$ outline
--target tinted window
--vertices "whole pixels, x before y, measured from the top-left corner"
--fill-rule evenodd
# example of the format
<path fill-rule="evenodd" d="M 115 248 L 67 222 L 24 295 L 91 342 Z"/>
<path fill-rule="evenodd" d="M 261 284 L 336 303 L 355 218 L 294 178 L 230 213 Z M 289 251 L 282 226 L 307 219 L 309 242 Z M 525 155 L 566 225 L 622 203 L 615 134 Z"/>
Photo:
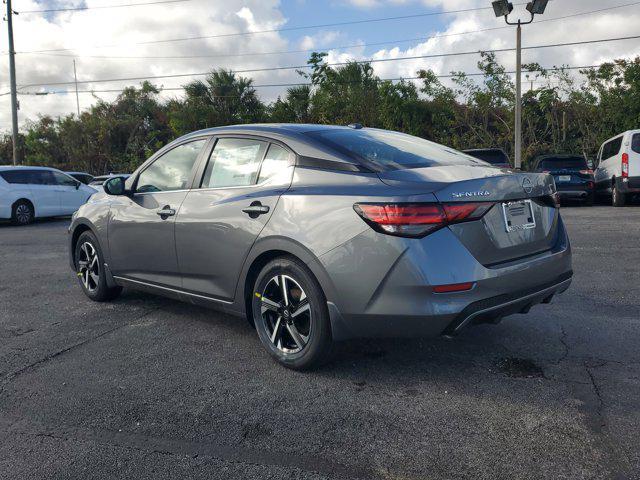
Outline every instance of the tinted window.
<path fill-rule="evenodd" d="M 622 144 L 622 136 L 606 143 L 603 148 L 602 160 L 604 160 L 619 154 Z"/>
<path fill-rule="evenodd" d="M 78 183 L 78 181 L 74 179 L 67 175 L 57 172 L 51 172 L 55 183 L 57 185 L 67 186 L 71 186 L 75 187 Z"/>
<path fill-rule="evenodd" d="M 7 182 L 11 184 L 26 184 L 30 183 L 30 174 L 29 176 L 30 171 L 20 170 L 15 170 L 9 171 L 0 172 L 0 176 Z"/>
<path fill-rule="evenodd" d="M 505 153 L 499 150 L 488 150 L 484 151 L 470 151 L 465 153 L 486 162 L 494 165 L 499 164 L 509 164 L 509 160 Z"/>
<path fill-rule="evenodd" d="M 179 190 L 184 189 L 189 187 L 188 183 L 191 175 L 192 170 L 199 153 L 208 140 L 204 139 L 184 144 L 174 148 L 157 159 L 138 176 L 136 192 L 153 192 Z"/>
<path fill-rule="evenodd" d="M 52 172 L 47 170 L 33 170 L 29 172 L 29 183 L 36 185 L 56 185 L 56 183 Z"/>
<path fill-rule="evenodd" d="M 203 177 L 202 188 L 213 188 L 251 185 L 256 183 L 260 165 L 267 146 L 266 142 L 249 139 L 223 138 L 218 140 L 212 153 Z"/>
<path fill-rule="evenodd" d="M 405 134 L 381 130 L 369 129 L 356 130 L 348 129 L 337 129 L 314 132 L 308 132 L 307 135 L 311 136 L 334 149 L 347 154 L 361 161 L 366 165 L 387 169 L 402 169 L 449 165 L 470 165 L 479 164 L 479 162 L 465 154 L 446 147 L 420 138 Z"/>
<path fill-rule="evenodd" d="M 573 157 L 571 158 L 550 158 L 543 160 L 540 164 L 539 168 L 543 170 L 557 170 L 561 169 L 578 170 L 585 170 L 589 168 L 585 159 L 581 157 Z"/>
<path fill-rule="evenodd" d="M 632 138 L 631 144 L 631 148 L 633 152 L 640 153 L 640 134 L 634 134 Z"/>
<path fill-rule="evenodd" d="M 285 170 L 289 166 L 291 154 L 285 149 L 277 145 L 272 144 L 269 148 L 260 169 L 258 183 L 261 183 L 274 177 Z"/>

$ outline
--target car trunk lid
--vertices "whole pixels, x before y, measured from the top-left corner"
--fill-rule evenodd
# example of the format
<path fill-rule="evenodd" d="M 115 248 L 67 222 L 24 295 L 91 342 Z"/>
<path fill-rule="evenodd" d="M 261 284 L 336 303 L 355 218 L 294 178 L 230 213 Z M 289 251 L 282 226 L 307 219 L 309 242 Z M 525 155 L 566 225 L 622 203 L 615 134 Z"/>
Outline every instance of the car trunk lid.
<path fill-rule="evenodd" d="M 558 225 L 558 211 L 549 200 L 555 189 L 553 178 L 546 174 L 501 171 L 491 167 L 473 166 L 442 166 L 384 172 L 379 174 L 382 181 L 389 185 L 405 190 L 410 199 L 412 194 L 431 193 L 442 203 L 471 202 L 491 202 L 495 204 L 480 220 L 455 224 L 448 227 L 477 259 L 484 266 L 493 266 L 550 250 L 557 243 Z M 521 219 L 515 217 L 521 213 L 526 214 Z"/>

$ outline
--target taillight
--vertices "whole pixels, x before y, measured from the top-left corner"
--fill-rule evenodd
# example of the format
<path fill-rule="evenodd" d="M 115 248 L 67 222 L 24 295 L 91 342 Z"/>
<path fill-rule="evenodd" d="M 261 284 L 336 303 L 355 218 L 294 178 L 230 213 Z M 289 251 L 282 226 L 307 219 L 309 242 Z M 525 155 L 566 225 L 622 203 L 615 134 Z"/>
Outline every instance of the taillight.
<path fill-rule="evenodd" d="M 360 203 L 354 205 L 354 209 L 374 230 L 391 235 L 410 237 L 422 237 L 450 224 L 476 220 L 485 215 L 494 204 L 483 202 L 481 203 L 451 203 L 447 204 L 427 203 Z"/>
<path fill-rule="evenodd" d="M 542 173 L 550 174 L 549 173 L 551 172 L 548 170 L 543 170 Z"/>
<path fill-rule="evenodd" d="M 589 169 L 585 170 L 580 170 L 580 172 L 578 173 L 585 175 L 591 175 L 593 174 L 593 170 Z"/>
<path fill-rule="evenodd" d="M 629 156 L 627 153 L 623 153 L 622 156 L 622 177 L 624 178 L 628 178 L 629 172 Z"/>

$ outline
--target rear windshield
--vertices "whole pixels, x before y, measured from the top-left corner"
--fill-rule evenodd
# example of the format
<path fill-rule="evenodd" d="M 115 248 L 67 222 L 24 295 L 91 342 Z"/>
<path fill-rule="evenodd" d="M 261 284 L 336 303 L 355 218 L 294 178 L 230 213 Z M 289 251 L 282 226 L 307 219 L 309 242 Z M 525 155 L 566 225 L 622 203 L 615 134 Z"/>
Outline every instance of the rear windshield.
<path fill-rule="evenodd" d="M 392 170 L 451 165 L 476 165 L 484 163 L 463 153 L 429 141 L 410 135 L 390 131 L 371 129 L 337 129 L 312 132 L 306 134 L 334 149 L 355 158 L 367 166 L 379 169 Z"/>
<path fill-rule="evenodd" d="M 539 168 L 546 170 L 571 169 L 569 170 L 584 170 L 588 169 L 587 163 L 585 159 L 581 157 L 575 157 L 573 158 L 550 158 L 543 160 L 540 164 Z"/>
<path fill-rule="evenodd" d="M 504 152 L 499 150 L 488 150 L 484 151 L 472 151 L 466 152 L 467 154 L 491 164 L 495 165 L 498 164 L 508 164 L 509 162 L 508 158 Z"/>
<path fill-rule="evenodd" d="M 631 147 L 633 152 L 640 153 L 640 134 L 634 134 L 632 138 Z"/>

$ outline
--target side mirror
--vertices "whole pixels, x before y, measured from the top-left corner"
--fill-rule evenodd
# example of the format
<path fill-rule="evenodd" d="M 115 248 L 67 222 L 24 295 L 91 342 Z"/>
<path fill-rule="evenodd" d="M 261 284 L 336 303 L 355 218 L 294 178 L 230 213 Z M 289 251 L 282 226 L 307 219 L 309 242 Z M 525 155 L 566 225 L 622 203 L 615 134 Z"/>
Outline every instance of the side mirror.
<path fill-rule="evenodd" d="M 80 188 L 81 182 L 77 181 L 75 184 L 75 189 L 78 190 Z"/>
<path fill-rule="evenodd" d="M 106 193 L 110 195 L 117 195 L 115 196 L 123 195 L 127 195 L 125 184 L 125 177 L 114 177 L 109 179 L 104 182 L 103 187 Z"/>

